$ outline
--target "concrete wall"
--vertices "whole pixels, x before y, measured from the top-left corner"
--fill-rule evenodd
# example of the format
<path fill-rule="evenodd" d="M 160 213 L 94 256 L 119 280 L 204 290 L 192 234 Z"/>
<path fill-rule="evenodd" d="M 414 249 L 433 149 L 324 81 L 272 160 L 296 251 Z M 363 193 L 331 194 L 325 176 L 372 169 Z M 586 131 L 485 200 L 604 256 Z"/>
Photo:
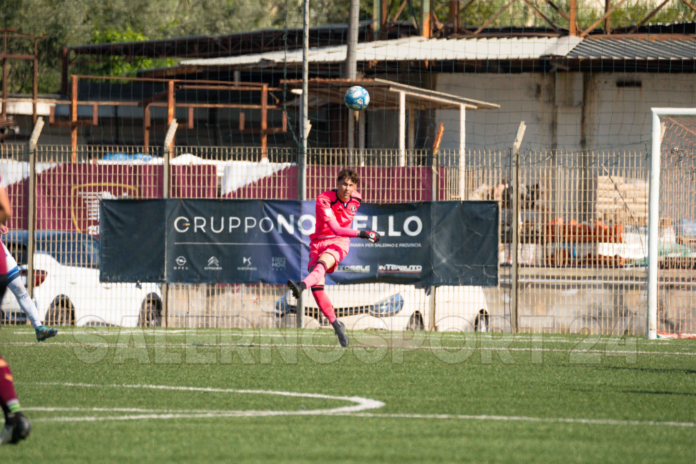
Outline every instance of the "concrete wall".
<path fill-rule="evenodd" d="M 466 129 L 467 148 L 482 149 L 497 149 L 511 147 L 520 121 L 525 121 L 527 127 L 523 147 L 536 150 L 542 149 L 595 150 L 616 149 L 647 150 L 650 144 L 650 107 L 696 107 L 696 77 L 692 74 L 659 74 L 637 73 L 629 74 L 559 72 L 555 73 L 488 74 L 438 74 L 436 90 L 499 104 L 501 109 L 468 111 Z M 445 123 L 445 130 L 442 148 L 457 148 L 459 143 L 459 130 L 458 111 L 437 111 L 436 119 Z"/>

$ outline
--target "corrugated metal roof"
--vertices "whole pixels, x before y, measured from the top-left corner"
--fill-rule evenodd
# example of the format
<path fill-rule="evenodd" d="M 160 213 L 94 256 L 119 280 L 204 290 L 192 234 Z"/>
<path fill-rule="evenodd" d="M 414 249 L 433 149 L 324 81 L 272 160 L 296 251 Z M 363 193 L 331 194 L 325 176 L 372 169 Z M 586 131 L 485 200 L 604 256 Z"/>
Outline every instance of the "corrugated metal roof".
<path fill-rule="evenodd" d="M 500 105 L 437 91 L 431 90 L 383 79 L 375 78 L 347 79 L 337 78 L 313 78 L 308 81 L 312 89 L 322 88 L 320 93 L 315 91 L 309 93 L 318 96 L 309 106 L 319 106 L 329 102 L 343 104 L 346 91 L 354 85 L 360 85 L 370 92 L 370 110 L 381 109 L 393 110 L 399 108 L 399 94 L 403 92 L 408 107 L 420 109 L 459 109 L 462 104 L 471 109 L 498 109 Z M 289 79 L 282 82 L 298 90 L 302 88 L 302 79 Z"/>
<path fill-rule="evenodd" d="M 359 43 L 357 47 L 357 61 L 363 62 L 372 61 L 480 60 L 533 59 L 545 56 L 565 56 L 583 39 L 569 37 L 501 38 L 490 38 L 430 39 L 422 37 L 412 37 L 400 39 Z M 214 66 L 247 66 L 262 63 L 274 64 L 302 63 L 302 50 L 292 50 L 240 56 L 205 59 L 183 60 L 179 65 Z M 338 46 L 313 48 L 309 50 L 309 62 L 336 63 L 346 61 L 347 45 Z"/>
<path fill-rule="evenodd" d="M 567 58 L 596 59 L 663 60 L 691 60 L 696 59 L 696 40 L 624 39 L 586 39 L 568 53 Z"/>

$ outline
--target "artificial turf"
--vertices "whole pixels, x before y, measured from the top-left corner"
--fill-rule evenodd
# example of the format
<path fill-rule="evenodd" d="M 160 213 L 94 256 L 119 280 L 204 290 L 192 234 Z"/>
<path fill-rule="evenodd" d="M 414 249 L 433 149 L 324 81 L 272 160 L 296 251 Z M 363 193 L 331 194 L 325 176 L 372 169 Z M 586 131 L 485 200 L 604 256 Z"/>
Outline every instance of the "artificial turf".
<path fill-rule="evenodd" d="M 68 329 L 47 343 L 36 343 L 29 328 L 4 328 L 0 333 L 0 353 L 11 364 L 21 402 L 33 424 L 32 436 L 18 446 L 0 446 L 0 462 L 96 462 L 462 462 L 696 462 L 696 342 L 679 340 L 650 342 L 639 338 L 615 338 L 486 334 L 390 333 L 353 332 L 351 349 L 341 350 L 330 331 L 224 330 L 196 330 Z M 260 391 L 305 393 L 371 399 L 385 404 L 381 407 L 337 415 L 333 409 L 356 404 L 344 399 L 267 394 Z M 197 390 L 163 389 L 158 387 L 193 387 Z"/>

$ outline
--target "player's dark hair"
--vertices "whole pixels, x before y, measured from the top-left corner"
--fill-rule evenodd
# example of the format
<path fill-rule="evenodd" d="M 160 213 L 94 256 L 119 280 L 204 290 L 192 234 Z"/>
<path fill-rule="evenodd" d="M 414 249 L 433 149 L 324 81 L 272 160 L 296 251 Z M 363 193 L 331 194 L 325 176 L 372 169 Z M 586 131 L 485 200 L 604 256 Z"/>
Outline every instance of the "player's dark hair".
<path fill-rule="evenodd" d="M 345 179 L 347 178 L 352 182 L 357 185 L 358 184 L 360 179 L 358 174 L 354 171 L 350 169 L 344 169 L 339 172 L 338 177 L 338 182 L 340 182 Z"/>

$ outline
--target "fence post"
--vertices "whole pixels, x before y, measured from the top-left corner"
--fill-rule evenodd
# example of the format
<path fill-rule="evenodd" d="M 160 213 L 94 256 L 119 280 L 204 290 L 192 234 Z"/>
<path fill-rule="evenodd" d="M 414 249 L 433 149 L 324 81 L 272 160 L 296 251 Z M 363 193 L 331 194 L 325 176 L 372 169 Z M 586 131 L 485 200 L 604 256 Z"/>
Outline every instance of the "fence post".
<path fill-rule="evenodd" d="M 439 200 L 439 186 L 440 182 L 439 171 L 439 163 L 440 151 L 439 149 L 444 131 L 444 124 L 440 123 L 433 145 L 431 167 L 432 176 L 431 193 L 431 201 L 435 202 Z M 437 329 L 436 319 L 437 299 L 437 286 L 433 286 L 431 289 L 429 309 L 430 313 L 429 322 L 429 330 L 434 331 Z"/>
<path fill-rule="evenodd" d="M 302 144 L 299 162 L 299 174 L 298 178 L 299 198 L 300 201 L 305 201 L 307 197 L 307 181 L 308 137 L 311 129 L 311 125 L 308 115 L 308 93 L 309 67 L 308 63 L 309 41 L 309 0 L 303 0 L 303 43 L 302 48 L 303 52 L 302 71 L 302 88 L 301 121 L 300 126 L 301 128 Z M 297 305 L 296 323 L 299 329 L 304 328 L 304 306 L 301 294 L 296 303 Z"/>
<path fill-rule="evenodd" d="M 174 137 L 178 126 L 176 119 L 172 119 L 167 131 L 164 144 L 163 159 L 163 198 L 165 199 L 169 198 L 170 190 L 170 155 L 173 148 Z M 162 324 L 165 328 L 169 326 L 169 286 L 167 282 L 162 284 Z M 167 264 L 165 255 L 165 276 L 166 274 Z"/>
<path fill-rule="evenodd" d="M 36 209 L 35 200 L 36 167 L 37 145 L 38 139 L 41 133 L 44 123 L 43 118 L 39 117 L 37 120 L 28 143 L 29 165 L 29 187 L 28 210 L 28 222 L 27 226 L 28 232 L 27 255 L 27 289 L 29 297 L 33 299 L 33 292 L 35 280 L 34 277 L 34 268 L 33 259 L 35 247 L 35 213 Z"/>
<path fill-rule="evenodd" d="M 308 135 L 311 126 L 304 116 L 301 118 L 303 128 L 302 132 L 303 142 L 303 146 L 299 152 L 298 161 L 298 197 L 300 204 L 307 199 L 307 155 L 307 143 L 306 139 Z M 301 294 L 296 303 L 296 324 L 298 328 L 304 328 L 304 306 L 303 297 Z"/>
<path fill-rule="evenodd" d="M 519 171 L 519 154 L 520 148 L 526 127 L 524 121 L 521 121 L 515 141 L 512 150 L 511 159 L 513 166 L 513 201 L 511 219 L 511 231 L 512 235 L 511 252 L 512 261 L 511 278 L 511 319 L 512 329 L 515 334 L 519 331 L 518 300 L 518 292 L 519 288 L 518 281 L 518 258 L 519 236 L 519 198 L 520 194 Z"/>

